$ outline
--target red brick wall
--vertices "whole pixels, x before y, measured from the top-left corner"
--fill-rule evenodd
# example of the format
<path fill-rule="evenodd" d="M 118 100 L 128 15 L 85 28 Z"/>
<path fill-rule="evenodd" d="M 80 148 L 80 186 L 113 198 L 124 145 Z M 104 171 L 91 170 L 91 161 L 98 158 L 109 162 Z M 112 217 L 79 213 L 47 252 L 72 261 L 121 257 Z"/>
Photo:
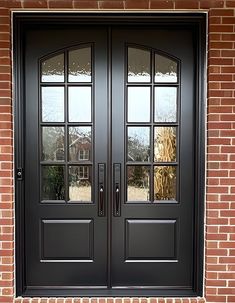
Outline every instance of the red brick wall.
<path fill-rule="evenodd" d="M 198 11 L 198 9 L 209 10 L 209 42 L 208 65 L 208 133 L 207 160 L 206 233 L 206 256 L 204 290 L 205 298 L 183 299 L 144 298 L 140 299 L 135 298 L 115 299 L 115 303 L 144 303 L 235 302 L 235 1 L 217 0 L 186 1 L 180 0 L 131 0 L 121 1 L 117 0 L 101 1 L 73 0 L 0 0 L 0 242 L 0 302 L 61 303 L 95 303 L 99 300 L 86 298 L 80 299 L 29 299 L 15 298 L 14 277 L 14 211 L 13 162 L 13 137 L 12 86 L 11 75 L 12 71 L 11 60 L 11 9 L 17 8 L 22 10 L 31 8 L 46 9 L 56 9 L 60 8 L 75 9 L 160 9 L 178 10 L 186 9 Z M 114 299 L 99 299 L 100 303 L 113 303 Z"/>

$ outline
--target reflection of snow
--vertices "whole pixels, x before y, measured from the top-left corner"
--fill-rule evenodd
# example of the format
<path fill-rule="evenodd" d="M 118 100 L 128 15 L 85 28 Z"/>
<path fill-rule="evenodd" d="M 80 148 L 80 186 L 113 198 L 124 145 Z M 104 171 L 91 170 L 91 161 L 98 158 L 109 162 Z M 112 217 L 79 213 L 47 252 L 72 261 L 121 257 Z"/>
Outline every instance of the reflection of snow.
<path fill-rule="evenodd" d="M 69 121 L 72 122 L 90 122 L 91 120 L 91 87 L 69 87 Z"/>
<path fill-rule="evenodd" d="M 91 82 L 91 78 L 90 74 L 87 74 L 83 71 L 77 71 L 77 73 L 75 74 L 69 74 L 69 82 Z"/>
<path fill-rule="evenodd" d="M 85 202 L 92 202 L 91 199 L 91 185 L 87 186 L 82 186 L 78 184 L 73 186 L 70 185 L 69 188 L 69 195 L 70 201 L 68 202 L 78 202 L 76 201 Z"/>
<path fill-rule="evenodd" d="M 150 120 L 150 87 L 128 87 L 128 122 L 149 122 Z"/>
<path fill-rule="evenodd" d="M 50 74 L 52 75 L 48 74 L 48 75 L 43 74 L 42 77 L 42 82 L 64 82 L 64 74 Z"/>
<path fill-rule="evenodd" d="M 140 73 L 136 73 L 130 72 L 128 74 L 128 82 L 150 82 L 150 77 L 149 73 L 144 72 Z"/>
<path fill-rule="evenodd" d="M 63 122 L 64 120 L 64 88 L 62 87 L 42 87 L 42 121 L 45 122 Z"/>
<path fill-rule="evenodd" d="M 142 188 L 128 185 L 128 189 L 127 198 L 128 201 L 146 201 L 150 200 L 149 193 L 149 188 Z"/>
<path fill-rule="evenodd" d="M 177 81 L 177 76 L 175 72 L 166 73 L 162 73 L 158 72 L 155 75 L 155 82 L 165 82 L 176 83 Z"/>
<path fill-rule="evenodd" d="M 176 118 L 177 110 L 176 108 L 177 104 L 177 88 L 175 87 L 156 87 L 155 90 L 155 122 L 176 122 Z"/>

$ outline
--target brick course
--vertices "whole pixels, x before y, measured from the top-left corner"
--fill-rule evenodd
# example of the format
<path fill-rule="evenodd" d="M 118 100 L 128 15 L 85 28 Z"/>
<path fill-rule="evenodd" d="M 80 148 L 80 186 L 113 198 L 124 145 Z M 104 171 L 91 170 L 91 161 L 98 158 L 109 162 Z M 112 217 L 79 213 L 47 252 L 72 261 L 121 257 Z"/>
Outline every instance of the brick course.
<path fill-rule="evenodd" d="M 235 1 L 223 0 L 190 0 L 186 1 L 178 0 L 128 0 L 124 1 L 116 0 L 101 1 L 75 0 L 0 0 L 0 302 L 9 303 L 134 303 L 172 303 L 235 302 L 235 49 Z M 206 219 L 206 238 L 205 242 L 206 254 L 205 265 L 204 298 L 111 298 L 56 298 L 15 298 L 14 277 L 14 204 L 13 169 L 13 133 L 12 88 L 11 76 L 12 72 L 11 59 L 11 12 L 13 8 L 22 9 L 70 9 L 139 9 L 190 10 L 206 9 L 209 13 L 208 88 L 207 111 L 208 124 L 207 143 L 207 158 Z"/>

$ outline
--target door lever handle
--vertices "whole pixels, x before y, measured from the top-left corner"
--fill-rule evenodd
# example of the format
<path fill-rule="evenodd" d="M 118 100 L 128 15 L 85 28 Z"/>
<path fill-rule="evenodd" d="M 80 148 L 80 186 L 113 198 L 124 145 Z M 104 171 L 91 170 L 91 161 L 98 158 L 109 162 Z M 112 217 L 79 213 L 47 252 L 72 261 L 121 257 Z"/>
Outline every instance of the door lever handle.
<path fill-rule="evenodd" d="M 104 212 L 104 190 L 103 185 L 100 186 L 99 195 L 99 215 L 102 216 Z"/>
<path fill-rule="evenodd" d="M 115 163 L 114 166 L 114 171 L 113 169 L 114 174 L 114 178 L 113 180 L 114 184 L 113 188 L 114 192 L 113 199 L 113 215 L 116 216 L 120 216 L 121 214 L 121 192 L 120 188 L 121 180 L 121 164 L 119 163 Z"/>
<path fill-rule="evenodd" d="M 103 216 L 105 216 L 105 194 L 106 196 L 105 189 L 105 165 L 104 163 L 100 163 L 99 165 L 98 163 L 98 215 L 102 217 Z"/>
<path fill-rule="evenodd" d="M 115 197 L 115 202 L 116 206 L 115 213 L 117 215 L 119 215 L 119 211 L 120 199 L 120 193 L 118 184 L 116 184 Z"/>

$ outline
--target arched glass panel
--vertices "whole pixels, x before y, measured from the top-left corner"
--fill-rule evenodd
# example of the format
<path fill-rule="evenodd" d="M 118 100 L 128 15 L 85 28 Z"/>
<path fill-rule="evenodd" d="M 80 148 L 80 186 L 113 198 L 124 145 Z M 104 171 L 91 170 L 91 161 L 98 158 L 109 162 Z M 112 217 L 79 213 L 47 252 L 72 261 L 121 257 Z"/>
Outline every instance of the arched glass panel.
<path fill-rule="evenodd" d="M 93 203 L 92 191 L 93 177 L 93 142 L 92 138 L 93 130 L 93 117 L 92 112 L 93 88 L 95 84 L 92 77 L 92 46 L 87 46 L 80 48 L 66 49 L 58 55 L 46 59 L 42 59 L 40 73 L 40 138 L 39 138 L 41 154 L 40 165 L 41 183 L 41 202 L 46 203 L 56 202 L 58 201 L 68 203 Z"/>
<path fill-rule="evenodd" d="M 151 78 L 151 52 L 147 50 L 140 49 L 138 48 L 128 47 L 128 82 L 150 82 Z"/>
<path fill-rule="evenodd" d="M 61 55 L 57 55 L 49 59 L 42 61 L 41 70 L 41 81 L 44 82 L 64 82 L 64 54 L 59 54 Z"/>
<path fill-rule="evenodd" d="M 156 203 L 177 201 L 177 180 L 179 140 L 178 122 L 179 106 L 179 90 L 180 86 L 179 79 L 180 64 L 178 60 L 172 58 L 168 55 L 161 54 L 155 49 L 140 47 L 127 46 L 126 103 L 126 193 L 126 202 L 130 203 L 134 202 L 145 203 L 153 202 Z"/>
<path fill-rule="evenodd" d="M 85 47 L 87 48 L 82 48 L 74 50 L 69 51 L 69 63 L 68 78 L 69 82 L 91 82 L 91 77 L 92 73 L 91 66 L 91 47 Z"/>
<path fill-rule="evenodd" d="M 155 54 L 155 77 L 154 81 L 157 82 L 176 83 L 177 81 L 178 76 L 177 73 L 177 62 L 167 57 L 157 54 Z"/>

